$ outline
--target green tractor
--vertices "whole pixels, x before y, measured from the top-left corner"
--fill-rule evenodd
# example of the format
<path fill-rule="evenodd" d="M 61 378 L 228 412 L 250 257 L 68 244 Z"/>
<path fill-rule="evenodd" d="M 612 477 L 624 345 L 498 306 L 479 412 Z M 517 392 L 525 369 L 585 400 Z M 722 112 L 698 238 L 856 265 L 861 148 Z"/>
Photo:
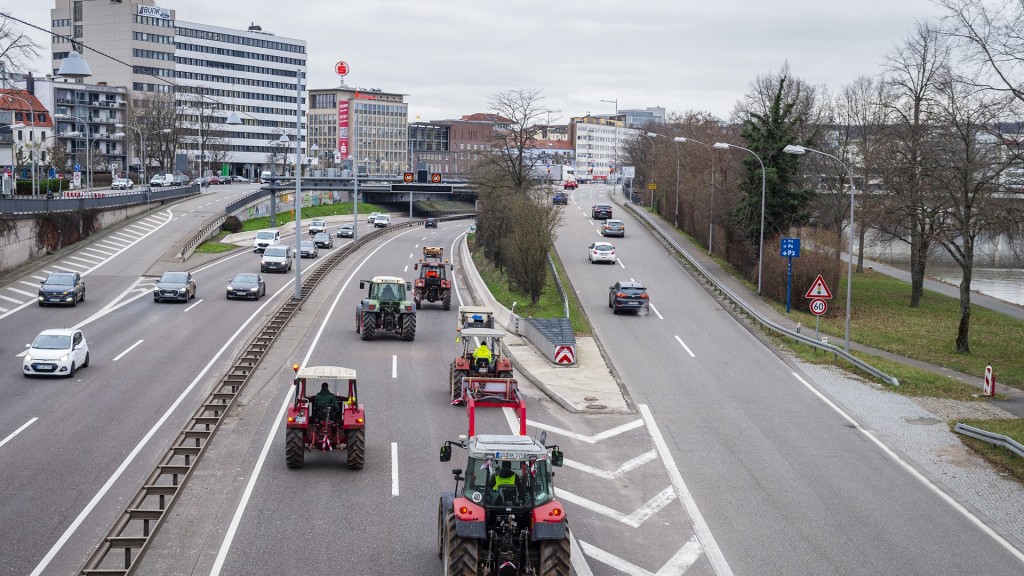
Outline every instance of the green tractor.
<path fill-rule="evenodd" d="M 360 280 L 360 290 L 369 287 L 366 297 L 361 300 L 356 309 L 356 330 L 363 340 L 373 340 L 379 331 L 396 333 L 405 341 L 414 341 L 416 328 L 416 314 L 413 301 L 406 299 L 406 291 L 412 289 L 411 284 L 398 277 L 377 276 L 369 280 Z"/>

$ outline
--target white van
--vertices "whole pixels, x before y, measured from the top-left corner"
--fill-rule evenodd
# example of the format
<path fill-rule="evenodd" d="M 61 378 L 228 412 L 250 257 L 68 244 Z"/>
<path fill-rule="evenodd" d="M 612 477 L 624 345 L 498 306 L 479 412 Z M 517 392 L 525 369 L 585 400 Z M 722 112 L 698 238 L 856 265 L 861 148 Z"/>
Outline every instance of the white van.
<path fill-rule="evenodd" d="M 153 177 L 150 181 L 150 186 L 164 187 L 165 186 L 174 186 L 174 178 L 172 174 L 158 174 Z"/>
<path fill-rule="evenodd" d="M 260 175 L 260 182 L 264 184 L 268 183 L 272 175 L 271 172 L 267 171 L 263 171 Z"/>
<path fill-rule="evenodd" d="M 257 253 L 264 252 L 267 247 L 280 244 L 280 230 L 261 230 L 258 231 L 254 240 L 253 251 Z"/>

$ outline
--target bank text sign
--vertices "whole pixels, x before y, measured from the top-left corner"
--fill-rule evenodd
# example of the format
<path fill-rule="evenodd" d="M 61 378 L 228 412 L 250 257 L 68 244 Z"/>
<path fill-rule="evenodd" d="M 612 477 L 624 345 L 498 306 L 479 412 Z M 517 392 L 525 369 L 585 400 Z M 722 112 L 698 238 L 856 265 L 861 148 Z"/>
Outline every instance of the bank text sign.
<path fill-rule="evenodd" d="M 154 6 L 142 5 L 141 4 L 137 6 L 137 16 L 145 16 L 162 19 L 169 20 L 171 19 L 171 13 L 170 9 L 162 8 Z"/>

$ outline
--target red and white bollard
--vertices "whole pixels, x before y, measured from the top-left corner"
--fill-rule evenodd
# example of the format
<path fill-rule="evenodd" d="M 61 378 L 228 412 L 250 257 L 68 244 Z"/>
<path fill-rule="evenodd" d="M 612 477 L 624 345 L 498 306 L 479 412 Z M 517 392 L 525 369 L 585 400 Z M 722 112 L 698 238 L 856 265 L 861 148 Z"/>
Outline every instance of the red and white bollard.
<path fill-rule="evenodd" d="M 983 396 L 995 397 L 996 381 L 996 376 L 993 372 L 991 365 L 985 367 L 983 387 Z"/>

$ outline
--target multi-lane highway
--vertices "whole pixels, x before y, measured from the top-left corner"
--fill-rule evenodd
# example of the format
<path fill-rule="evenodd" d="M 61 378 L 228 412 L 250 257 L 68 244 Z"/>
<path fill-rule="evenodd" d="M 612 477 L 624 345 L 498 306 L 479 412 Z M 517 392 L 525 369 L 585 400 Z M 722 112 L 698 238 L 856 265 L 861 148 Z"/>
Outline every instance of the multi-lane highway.
<path fill-rule="evenodd" d="M 569 514 L 579 574 L 1020 574 L 1022 554 L 984 520 L 962 509 L 919 473 L 914 463 L 850 420 L 801 367 L 778 354 L 721 308 L 636 221 L 617 208 L 615 216 L 626 221 L 626 238 L 616 239 L 617 265 L 591 265 L 583 249 L 600 236 L 590 216 L 590 203 L 607 200 L 608 188 L 591 184 L 574 192 L 555 246 L 611 361 L 639 409 L 634 414 L 571 414 L 527 384 L 530 434 L 545 430 L 567 455 L 554 481 Z M 429 304 L 419 311 L 416 338 L 412 343 L 386 336 L 364 343 L 355 332 L 354 307 L 362 294 L 357 281 L 381 274 L 411 277 L 423 245 L 442 245 L 453 255 L 468 222 L 394 231 L 358 250 L 324 280 L 276 342 L 225 423 L 138 570 L 139 574 L 273 574 L 293 572 L 361 574 L 440 574 L 435 525 L 438 494 L 454 485 L 450 469 L 461 467 L 459 449 L 449 465 L 436 461 L 440 444 L 466 432 L 466 417 L 447 398 L 448 364 L 460 348 L 454 341 L 454 313 Z M 142 276 L 153 262 L 242 187 L 210 192 L 151 214 L 75 251 L 87 281 L 87 301 L 75 308 L 39 308 L 31 303 L 36 274 L 1 288 L 4 367 L 0 375 L 0 554 L 3 574 L 70 574 L 77 571 L 199 402 L 270 309 L 291 295 L 291 275 L 266 274 L 269 297 L 259 302 L 226 301 L 223 286 L 238 271 L 257 271 L 259 258 L 247 249 L 193 269 L 200 295 L 190 304 L 154 304 L 150 295 L 153 278 Z M 361 400 L 367 407 L 367 461 L 362 471 L 345 468 L 343 454 L 311 454 L 300 471 L 285 467 L 282 423 L 293 363 L 343 365 L 357 370 Z M 40 329 L 60 326 L 82 326 L 92 350 L 92 364 L 71 379 L 23 379 L 18 354 Z M 653 302 L 649 316 L 612 315 L 607 306 L 607 286 L 625 278 L 645 282 Z M 482 415 L 477 428 L 497 432 L 511 429 L 506 413 L 496 410 Z M 458 302 L 474 303 L 459 275 L 465 263 L 456 260 Z"/>

